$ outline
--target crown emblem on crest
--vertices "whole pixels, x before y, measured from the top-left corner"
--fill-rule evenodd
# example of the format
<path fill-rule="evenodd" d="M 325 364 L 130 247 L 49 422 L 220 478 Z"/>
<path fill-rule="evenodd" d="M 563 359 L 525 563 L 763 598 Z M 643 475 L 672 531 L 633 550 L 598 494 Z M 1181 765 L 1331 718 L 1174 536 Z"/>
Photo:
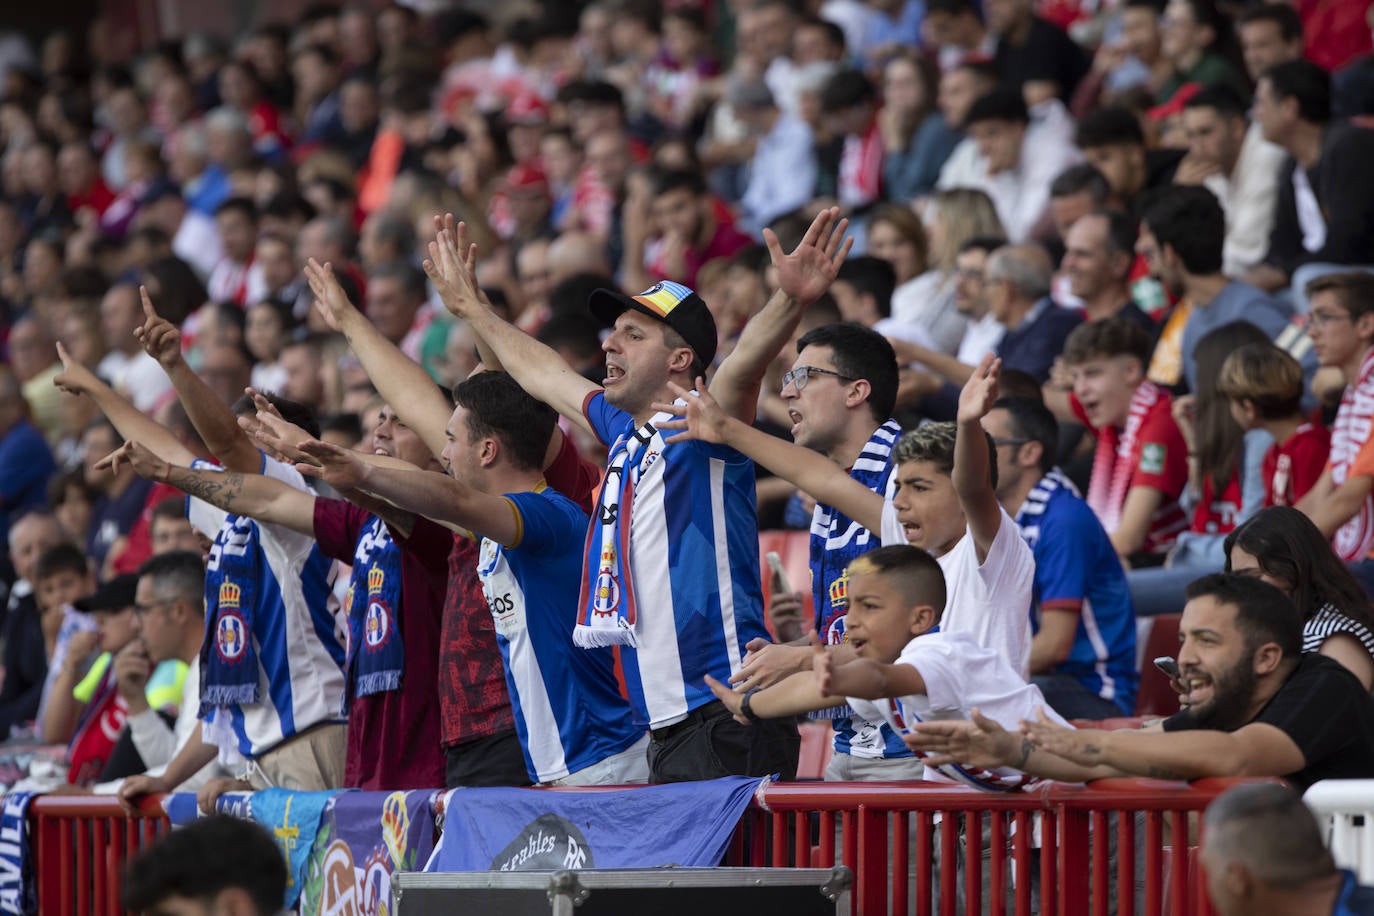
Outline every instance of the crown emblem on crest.
<path fill-rule="evenodd" d="M 604 546 L 600 557 L 602 564 L 613 564 L 615 560 L 615 552 L 613 547 L 609 546 Z"/>
<path fill-rule="evenodd" d="M 847 600 L 848 572 L 847 570 L 833 581 L 829 587 L 829 599 L 832 608 L 842 608 L 847 606 Z"/>
<path fill-rule="evenodd" d="M 383 570 L 377 567 L 372 567 L 368 573 L 368 590 L 369 594 L 376 594 L 380 593 L 384 585 L 385 574 Z"/>
<path fill-rule="evenodd" d="M 218 602 L 221 608 L 235 608 L 239 607 L 241 599 L 241 586 L 225 580 L 220 586 Z"/>

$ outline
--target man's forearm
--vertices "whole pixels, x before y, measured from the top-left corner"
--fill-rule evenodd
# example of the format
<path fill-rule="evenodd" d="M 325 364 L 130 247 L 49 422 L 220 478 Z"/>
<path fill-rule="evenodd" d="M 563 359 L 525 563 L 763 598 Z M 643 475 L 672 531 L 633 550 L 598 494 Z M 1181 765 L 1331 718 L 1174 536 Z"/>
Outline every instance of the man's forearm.
<path fill-rule="evenodd" d="M 340 318 L 340 326 L 347 341 L 381 396 L 407 425 L 411 426 L 435 455 L 440 454 L 446 443 L 445 428 L 451 412 L 445 399 L 427 372 L 392 343 L 357 309 L 351 309 Z"/>
<path fill-rule="evenodd" d="M 139 410 L 129 401 L 102 382 L 93 384 L 85 389 L 86 393 L 126 441 L 140 441 L 166 460 L 179 464 L 188 464 L 197 457 L 188 449 L 167 429 Z"/>
<path fill-rule="evenodd" d="M 436 472 L 414 469 L 405 470 L 391 467 L 373 466 L 360 488 L 402 509 L 441 522 L 448 522 L 467 527 L 463 517 L 464 497 L 473 491 L 453 478 Z"/>
<path fill-rule="evenodd" d="M 483 338 L 505 369 L 530 395 L 554 408 L 562 415 L 591 433 L 592 431 L 581 409 L 587 392 L 596 388 L 583 377 L 572 370 L 556 351 L 505 321 L 480 302 L 466 300 L 461 303 L 448 303 L 451 311 L 455 310 L 472 326 L 473 332 Z"/>
<path fill-rule="evenodd" d="M 1244 755 L 1236 738 L 1228 733 L 1208 730 L 1150 733 L 1128 730 L 1094 732 L 1093 739 L 1099 743 L 1102 764 L 1131 775 L 1163 779 L 1191 779 L 1245 775 Z"/>
<path fill-rule="evenodd" d="M 172 466 L 168 470 L 165 482 L 190 495 L 236 515 L 246 516 L 262 522 L 280 524 L 305 534 L 313 535 L 314 496 L 277 481 L 255 474 L 245 474 L 231 471 L 217 472 Z"/>
<path fill-rule="evenodd" d="M 757 693 L 751 698 L 750 710 L 760 718 L 779 718 L 844 705 L 843 696 L 826 696 L 816 687 L 814 675 L 808 670 L 792 675 L 780 682 Z"/>
<path fill-rule="evenodd" d="M 211 388 L 190 367 L 185 361 L 181 360 L 168 374 L 189 419 L 203 442 L 220 463 L 229 470 L 256 473 L 260 467 L 261 456 L 247 435 L 239 428 L 236 416 Z"/>
<path fill-rule="evenodd" d="M 776 290 L 762 310 L 746 323 L 734 349 L 719 367 L 711 385 L 711 392 L 728 414 L 748 423 L 752 422 L 756 413 L 759 388 L 768 366 L 794 334 L 804 311 L 802 304 L 781 290 Z"/>
<path fill-rule="evenodd" d="M 818 453 L 762 432 L 739 420 L 730 420 L 724 431 L 727 444 L 822 503 L 835 507 L 871 531 L 877 531 L 881 528 L 882 498 L 852 479 L 834 462 Z"/>

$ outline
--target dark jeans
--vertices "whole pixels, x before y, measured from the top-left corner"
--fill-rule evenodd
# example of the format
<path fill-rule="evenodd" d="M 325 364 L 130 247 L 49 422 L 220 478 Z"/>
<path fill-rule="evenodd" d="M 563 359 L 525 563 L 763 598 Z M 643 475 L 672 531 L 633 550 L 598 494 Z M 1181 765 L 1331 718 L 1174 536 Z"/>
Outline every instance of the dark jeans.
<path fill-rule="evenodd" d="M 693 710 L 684 721 L 652 731 L 648 755 L 651 784 L 710 779 L 733 775 L 762 776 L 778 773 L 783 781 L 794 781 L 800 749 L 800 737 L 794 719 L 764 720 L 747 725 L 739 724 L 718 700 Z"/>
<path fill-rule="evenodd" d="M 1116 704 L 1093 693 L 1076 678 L 1066 674 L 1032 675 L 1031 682 L 1040 689 L 1049 705 L 1065 719 L 1090 719 L 1097 720 L 1127 715 Z"/>
<path fill-rule="evenodd" d="M 518 738 L 514 728 L 490 736 L 446 747 L 446 787 L 494 787 L 513 786 L 522 787 L 532 785 Z"/>

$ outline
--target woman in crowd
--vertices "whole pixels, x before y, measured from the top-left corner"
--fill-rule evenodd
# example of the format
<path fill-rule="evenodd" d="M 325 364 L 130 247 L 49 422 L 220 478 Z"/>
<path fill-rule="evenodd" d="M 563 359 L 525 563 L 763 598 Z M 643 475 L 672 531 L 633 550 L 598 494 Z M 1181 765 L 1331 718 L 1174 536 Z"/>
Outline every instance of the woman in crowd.
<path fill-rule="evenodd" d="M 1303 652 L 1315 651 L 1338 660 L 1356 674 L 1367 689 L 1374 685 L 1374 617 L 1371 613 L 1368 596 L 1310 519 L 1299 510 L 1285 506 L 1275 506 L 1261 510 L 1225 537 L 1226 571 L 1254 575 L 1281 589 L 1293 599 L 1303 617 Z"/>
<path fill-rule="evenodd" d="M 929 199 L 924 210 L 924 225 L 909 211 L 894 205 L 885 205 L 875 208 L 870 230 L 869 253 L 893 261 L 897 274 L 898 286 L 892 297 L 892 316 L 896 321 L 924 326 L 942 351 L 952 355 L 957 352 L 968 322 L 955 308 L 956 273 L 955 260 L 960 249 L 967 240 L 979 237 L 1005 237 L 1005 232 L 989 197 L 980 190 L 956 188 L 938 192 Z M 916 229 L 922 229 L 923 267 L 908 277 L 902 272 L 905 265 L 880 252 L 875 240 L 898 235 L 906 239 L 914 238 Z"/>
<path fill-rule="evenodd" d="M 905 51 L 894 56 L 883 69 L 883 107 L 878 116 L 884 145 L 883 181 L 887 196 L 894 200 L 914 199 L 933 190 L 942 165 L 960 140 L 960 133 L 949 125 L 935 105 L 938 72 L 931 58 L 909 51 Z"/>

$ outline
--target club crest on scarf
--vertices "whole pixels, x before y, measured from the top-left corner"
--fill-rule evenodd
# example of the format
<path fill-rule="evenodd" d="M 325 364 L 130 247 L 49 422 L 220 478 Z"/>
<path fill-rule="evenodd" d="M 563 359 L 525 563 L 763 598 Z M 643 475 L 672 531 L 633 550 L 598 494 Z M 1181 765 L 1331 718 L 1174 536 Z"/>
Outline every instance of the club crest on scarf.
<path fill-rule="evenodd" d="M 375 567 L 368 572 L 368 598 L 364 621 L 364 643 L 369 651 L 378 651 L 391 639 L 393 629 L 391 613 L 382 596 L 385 583 L 385 574 L 382 569 Z"/>
<path fill-rule="evenodd" d="M 241 612 L 241 587 L 233 582 L 226 580 L 221 583 L 219 590 L 219 606 L 220 614 L 216 623 L 215 636 L 215 645 L 218 656 L 224 661 L 231 664 L 237 663 L 244 658 L 248 638 L 246 625 Z"/>

